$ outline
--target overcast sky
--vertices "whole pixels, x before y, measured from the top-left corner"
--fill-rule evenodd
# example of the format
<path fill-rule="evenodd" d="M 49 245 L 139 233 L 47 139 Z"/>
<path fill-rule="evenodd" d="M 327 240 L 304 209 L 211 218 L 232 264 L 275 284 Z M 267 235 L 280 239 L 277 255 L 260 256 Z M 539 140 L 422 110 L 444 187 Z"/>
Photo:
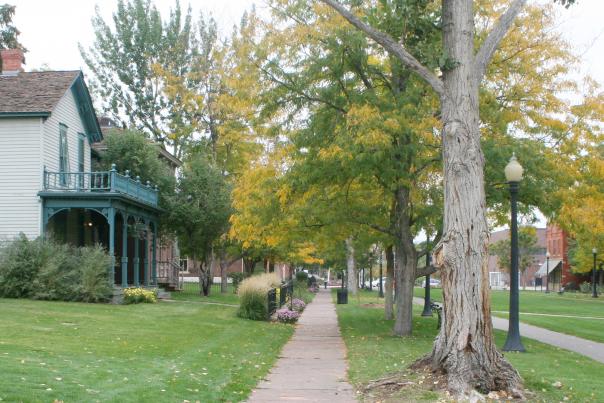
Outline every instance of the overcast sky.
<path fill-rule="evenodd" d="M 109 20 L 116 7 L 117 0 L 4 0 L 17 6 L 14 20 L 16 25 L 22 32 L 20 39 L 28 50 L 26 70 L 31 70 L 45 64 L 52 69 L 78 69 L 84 66 L 78 48 L 78 41 L 87 47 L 93 42 L 93 31 L 90 21 L 95 9 L 95 5 L 98 5 L 105 20 Z M 588 73 L 604 84 L 604 0 L 578 0 L 578 4 L 567 10 L 560 7 L 560 28 L 572 44 L 576 52 L 583 57 L 582 74 Z M 191 0 L 195 16 L 201 11 L 213 13 L 221 29 L 226 32 L 238 22 L 244 10 L 250 8 L 254 2 L 260 10 L 265 9 L 263 1 L 241 0 Z M 164 16 L 174 4 L 176 0 L 154 0 Z M 181 4 L 185 7 L 190 3 L 185 0 L 181 0 Z"/>

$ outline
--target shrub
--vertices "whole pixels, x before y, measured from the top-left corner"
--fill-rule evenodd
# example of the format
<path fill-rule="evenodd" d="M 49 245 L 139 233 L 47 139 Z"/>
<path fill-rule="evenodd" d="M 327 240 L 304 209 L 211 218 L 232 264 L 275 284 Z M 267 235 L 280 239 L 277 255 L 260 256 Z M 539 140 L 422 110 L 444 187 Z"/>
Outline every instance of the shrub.
<path fill-rule="evenodd" d="M 39 268 L 38 274 L 33 283 L 33 292 L 31 297 L 35 299 L 48 300 L 75 301 L 79 300 L 78 286 L 80 281 L 79 274 L 79 260 L 75 254 L 74 248 L 64 244 L 56 244 L 48 241 L 44 244 L 48 249 L 52 251 L 52 255 Z"/>
<path fill-rule="evenodd" d="M 149 303 L 153 303 L 157 302 L 157 289 L 145 289 L 140 287 L 124 288 L 123 303 L 126 304 Z"/>
<path fill-rule="evenodd" d="M 268 291 L 272 288 L 274 288 L 280 284 L 278 276 L 274 273 L 268 273 L 250 277 L 243 280 L 238 288 L 238 294 L 240 298 L 240 306 L 237 315 L 243 318 L 255 320 L 266 320 L 268 315 L 267 298 Z"/>
<path fill-rule="evenodd" d="M 303 300 L 295 298 L 295 299 L 292 300 L 292 306 L 293 310 L 297 312 L 301 312 L 305 309 L 306 305 L 306 304 Z"/>
<path fill-rule="evenodd" d="M 29 241 L 24 234 L 20 234 L 20 236 L 12 242 L 8 243 L 0 252 L 0 297 L 19 298 L 28 298 L 33 295 L 34 281 L 37 276 L 41 266 L 45 265 L 47 260 L 52 256 L 52 252 L 45 243 L 39 240 L 33 241 Z"/>
<path fill-rule="evenodd" d="M 297 272 L 295 276 L 296 282 L 302 284 L 306 284 L 308 280 L 308 275 L 306 272 L 300 271 L 301 272 Z"/>
<path fill-rule="evenodd" d="M 79 294 L 79 301 L 86 302 L 107 302 L 112 298 L 113 288 L 113 282 L 111 278 L 111 269 L 112 259 L 101 246 L 94 247 L 79 248 L 79 258 L 80 262 L 79 266 L 80 284 L 78 292 Z"/>
<path fill-rule="evenodd" d="M 238 290 L 239 284 L 246 278 L 250 276 L 246 273 L 237 272 L 233 273 L 230 273 L 228 276 L 232 279 L 232 283 L 235 294 Z"/>
<path fill-rule="evenodd" d="M 50 300 L 94 302 L 106 302 L 112 297 L 112 285 L 110 275 L 110 269 L 111 259 L 100 246 L 89 248 L 79 248 L 40 239 L 30 241 L 22 234 L 19 238 L 5 246 L 0 252 L 0 297 L 28 298 Z"/>
<path fill-rule="evenodd" d="M 277 320 L 282 323 L 296 323 L 299 318 L 299 313 L 294 310 L 294 311 L 290 310 L 287 308 L 283 308 L 278 310 L 277 311 Z"/>

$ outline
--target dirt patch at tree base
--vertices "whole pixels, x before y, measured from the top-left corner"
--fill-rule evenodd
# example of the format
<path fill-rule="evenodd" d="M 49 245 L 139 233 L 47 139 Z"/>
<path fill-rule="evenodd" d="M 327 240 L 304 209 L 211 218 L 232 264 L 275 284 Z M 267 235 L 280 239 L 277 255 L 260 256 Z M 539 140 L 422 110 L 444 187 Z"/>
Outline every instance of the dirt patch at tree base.
<path fill-rule="evenodd" d="M 448 391 L 447 378 L 446 374 L 434 371 L 421 360 L 401 372 L 390 374 L 382 378 L 370 381 L 359 388 L 360 393 L 359 400 L 365 402 L 387 403 L 404 401 L 423 402 L 459 402 L 459 398 L 454 396 Z M 486 402 L 509 401 L 515 402 L 531 400 L 537 396 L 529 391 L 525 391 L 524 399 L 519 399 L 504 391 L 492 391 L 487 394 L 482 394 L 474 390 L 465 401 L 476 402 Z"/>

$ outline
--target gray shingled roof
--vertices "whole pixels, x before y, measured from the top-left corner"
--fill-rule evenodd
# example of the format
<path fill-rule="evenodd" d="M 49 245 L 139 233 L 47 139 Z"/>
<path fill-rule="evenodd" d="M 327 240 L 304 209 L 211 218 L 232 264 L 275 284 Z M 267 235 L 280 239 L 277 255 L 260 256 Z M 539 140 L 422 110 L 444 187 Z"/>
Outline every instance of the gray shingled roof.
<path fill-rule="evenodd" d="M 0 113 L 15 113 L 52 112 L 55 106 L 61 98 L 71 86 L 80 73 L 80 71 L 46 71 L 42 72 L 21 72 L 15 76 L 0 76 Z"/>

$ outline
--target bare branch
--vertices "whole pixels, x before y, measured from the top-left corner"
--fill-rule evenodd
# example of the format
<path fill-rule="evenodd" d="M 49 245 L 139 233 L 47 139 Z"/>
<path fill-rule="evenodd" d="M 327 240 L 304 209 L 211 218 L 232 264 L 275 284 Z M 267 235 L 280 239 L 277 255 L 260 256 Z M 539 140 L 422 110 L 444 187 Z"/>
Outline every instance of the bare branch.
<path fill-rule="evenodd" d="M 476 56 L 475 69 L 478 79 L 481 81 L 485 74 L 486 68 L 492 57 L 495 51 L 518 15 L 522 10 L 527 1 L 528 0 L 514 0 L 514 1 L 505 12 L 501 15 L 493 28 L 481 46 Z"/>
<path fill-rule="evenodd" d="M 406 50 L 389 35 L 379 31 L 361 21 L 353 14 L 335 0 L 320 0 L 335 10 L 350 23 L 383 47 L 389 52 L 398 58 L 403 64 L 423 78 L 440 96 L 444 95 L 444 87 L 443 83 L 435 74 L 422 64 L 412 55 Z"/>
<path fill-rule="evenodd" d="M 418 267 L 416 270 L 415 277 L 417 278 L 432 274 L 436 272 L 437 268 L 435 266 L 429 265 L 431 266 Z"/>

